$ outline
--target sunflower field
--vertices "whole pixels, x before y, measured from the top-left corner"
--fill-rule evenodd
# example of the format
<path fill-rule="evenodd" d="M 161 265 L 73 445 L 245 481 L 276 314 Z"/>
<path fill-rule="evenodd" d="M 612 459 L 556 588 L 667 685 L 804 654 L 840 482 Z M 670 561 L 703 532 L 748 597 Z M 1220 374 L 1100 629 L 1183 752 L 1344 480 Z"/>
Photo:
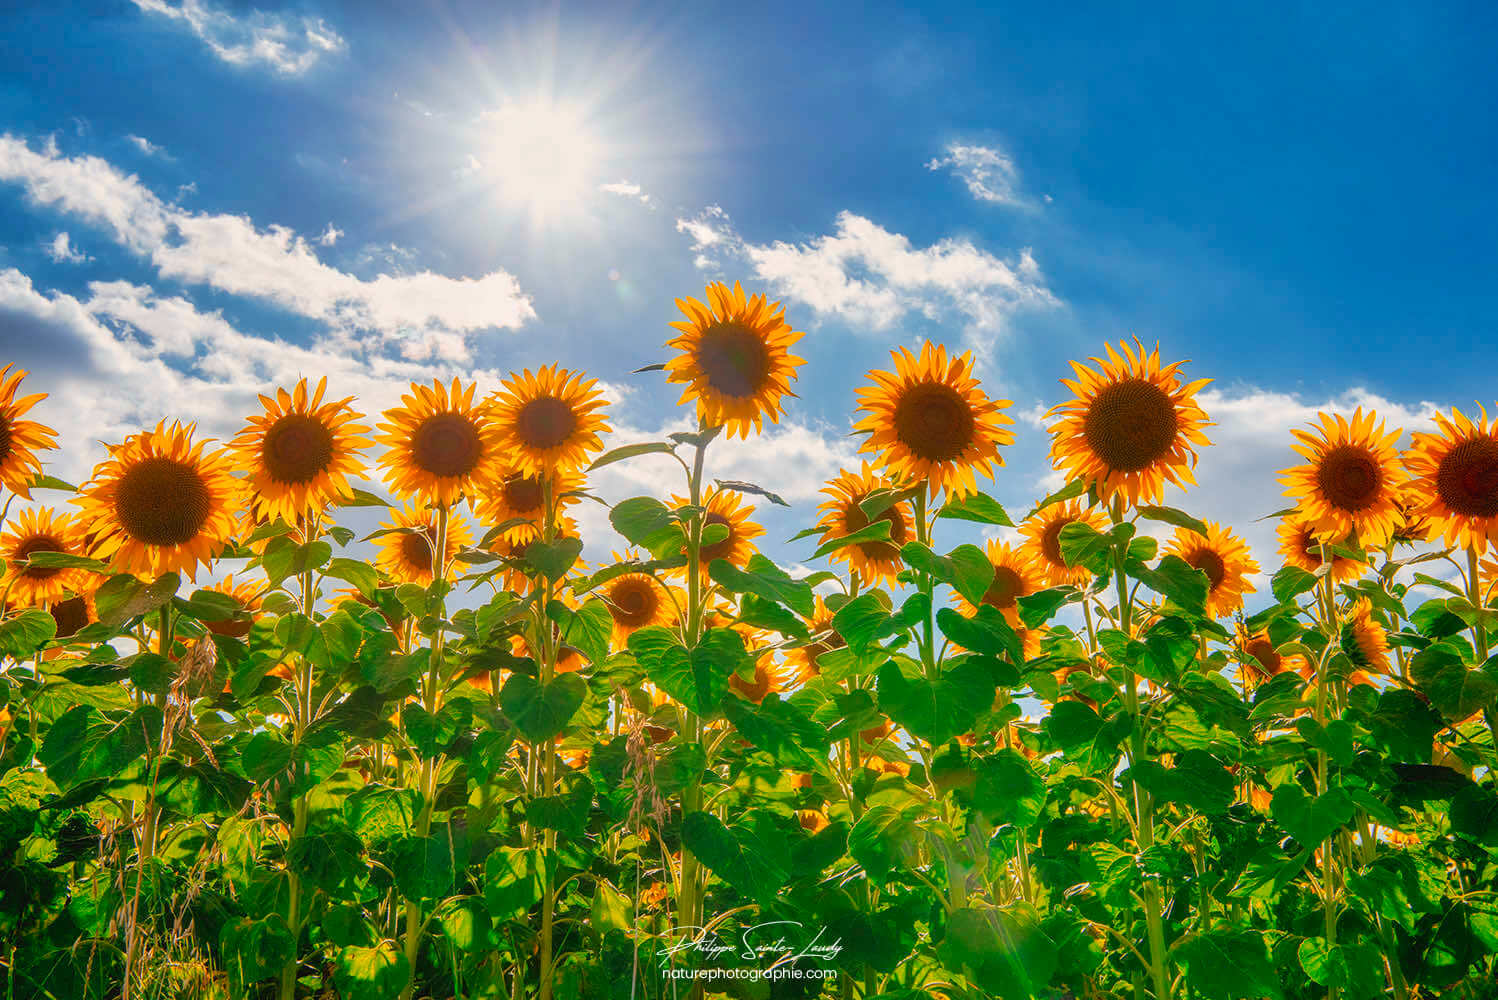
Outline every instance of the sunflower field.
<path fill-rule="evenodd" d="M 1232 528 L 1165 504 L 1167 484 L 1186 498 L 1212 426 L 1197 378 L 1135 341 L 1075 363 L 1046 419 L 1060 489 L 1025 511 L 1007 511 L 980 487 L 1003 474 L 1015 422 L 975 378 L 973 358 L 927 343 L 869 374 L 851 425 L 868 460 L 837 475 L 791 545 L 811 570 L 792 573 L 758 551 L 755 507 L 782 503 L 771 484 L 708 479 L 706 454 L 779 420 L 803 362 L 781 304 L 719 283 L 683 300 L 665 361 L 642 370 L 689 406 L 696 430 L 609 450 L 608 404 L 593 379 L 558 365 L 512 375 L 498 385 L 412 385 L 399 406 L 376 417 L 322 381 L 279 388 L 228 442 L 167 422 L 127 437 L 76 487 L 44 472 L 57 435 L 33 418 L 42 394 L 13 366 L 0 371 L 0 963 L 8 998 L 812 998 L 1477 998 L 1498 995 L 1497 609 L 1498 431 L 1483 412 L 1446 414 L 1410 437 L 1372 413 L 1324 414 L 1286 443 L 1277 561 L 1261 566 Z M 578 519 L 594 470 L 649 455 L 676 461 L 678 488 L 605 506 L 627 550 L 584 562 Z M 347 524 L 363 508 L 383 525 L 362 537 Z"/>

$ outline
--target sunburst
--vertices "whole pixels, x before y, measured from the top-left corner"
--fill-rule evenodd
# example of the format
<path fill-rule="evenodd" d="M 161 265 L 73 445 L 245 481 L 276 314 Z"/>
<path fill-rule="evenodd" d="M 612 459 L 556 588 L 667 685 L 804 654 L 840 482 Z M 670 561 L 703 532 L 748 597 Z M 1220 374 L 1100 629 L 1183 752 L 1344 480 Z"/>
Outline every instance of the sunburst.
<path fill-rule="evenodd" d="M 742 495 L 735 491 L 709 487 L 705 493 L 702 504 L 704 511 L 702 522 L 704 532 L 711 525 L 723 525 L 729 533 L 722 539 L 699 547 L 699 560 L 704 571 L 714 559 L 721 558 L 742 569 L 757 549 L 752 540 L 765 534 L 764 528 L 750 519 L 755 509 L 752 505 L 743 504 Z M 689 499 L 679 496 L 672 496 L 669 503 L 674 509 L 690 505 Z M 685 575 L 685 568 L 677 568 L 672 573 Z"/>
<path fill-rule="evenodd" d="M 1278 551 L 1286 564 L 1313 573 L 1319 572 L 1324 562 L 1324 555 L 1330 558 L 1330 575 L 1334 582 L 1350 582 L 1360 578 L 1370 571 L 1371 567 L 1368 563 L 1343 554 L 1347 540 L 1341 543 L 1321 543 L 1312 525 L 1292 515 L 1282 519 L 1277 529 L 1280 542 Z"/>
<path fill-rule="evenodd" d="M 417 505 L 407 505 L 404 509 L 392 510 L 392 519 L 381 526 L 389 531 L 378 539 L 379 548 L 374 565 L 396 583 L 412 583 L 427 587 L 434 581 L 434 569 L 441 568 L 445 578 L 457 553 L 473 541 L 466 519 L 455 513 L 449 514 L 441 567 L 436 566 L 434 560 L 440 525 L 439 512 Z"/>
<path fill-rule="evenodd" d="M 1488 547 L 1490 537 L 1498 530 L 1498 433 L 1498 427 L 1491 425 L 1485 408 L 1480 408 L 1480 416 L 1474 420 L 1454 408 L 1449 418 L 1442 414 L 1435 415 L 1438 433 L 1416 432 L 1403 461 L 1410 474 L 1409 495 L 1415 500 L 1413 513 L 1427 520 L 1434 535 L 1443 536 L 1447 545 L 1482 552 Z"/>
<path fill-rule="evenodd" d="M 1081 523 L 1100 531 L 1106 527 L 1106 520 L 1100 511 L 1083 507 L 1077 499 L 1049 505 L 1021 524 L 1020 531 L 1025 540 L 1022 547 L 1042 570 L 1048 583 L 1053 586 L 1083 586 L 1090 580 L 1091 574 L 1085 567 L 1068 565 L 1064 559 L 1060 544 L 1060 533 L 1068 524 Z"/>
<path fill-rule="evenodd" d="M 787 662 L 793 671 L 792 680 L 795 685 L 803 685 L 820 674 L 820 658 L 831 652 L 846 647 L 846 642 L 833 626 L 834 612 L 828 608 L 822 596 L 817 594 L 814 604 L 813 615 L 806 623 L 811 636 L 810 640 L 786 651 Z"/>
<path fill-rule="evenodd" d="M 676 618 L 676 607 L 663 584 L 647 573 L 631 572 L 610 579 L 599 587 L 599 595 L 608 609 L 613 623 L 612 637 L 614 649 L 622 649 L 633 632 L 648 626 L 669 624 Z M 613 553 L 616 562 L 632 561 L 637 557 L 632 551 L 622 555 Z"/>
<path fill-rule="evenodd" d="M 1373 674 L 1387 674 L 1389 670 L 1389 648 L 1387 634 L 1382 626 L 1373 618 L 1371 601 L 1366 597 L 1360 597 L 1349 611 L 1340 633 L 1340 645 L 1343 652 L 1358 671 Z"/>
<path fill-rule="evenodd" d="M 77 590 L 92 574 L 81 570 L 28 565 L 28 559 L 33 553 L 52 552 L 73 555 L 84 555 L 76 524 L 71 514 L 57 514 L 52 508 L 28 508 L 21 511 L 9 531 L 0 536 L 0 557 L 4 562 L 4 572 L 0 576 L 0 593 L 5 594 L 4 601 L 16 607 L 30 608 L 53 605 L 63 600 L 68 592 Z"/>
<path fill-rule="evenodd" d="M 994 573 L 993 577 L 981 599 L 980 604 L 996 608 L 1001 612 L 1012 627 L 1019 628 L 1018 598 L 1032 594 L 1044 587 L 1043 574 L 1026 551 L 997 540 L 989 540 L 984 550 Z M 970 617 L 977 613 L 977 607 L 959 594 L 957 601 L 963 614 Z"/>
<path fill-rule="evenodd" d="M 528 542 L 539 538 L 543 532 L 545 513 L 545 488 L 549 485 L 552 493 L 554 508 L 558 514 L 582 499 L 577 493 L 585 483 L 581 475 L 569 470 L 558 470 L 544 474 L 528 474 L 514 470 L 500 475 L 495 482 L 482 488 L 475 498 L 475 516 L 482 524 L 493 527 L 510 524 L 501 534 L 507 541 Z"/>

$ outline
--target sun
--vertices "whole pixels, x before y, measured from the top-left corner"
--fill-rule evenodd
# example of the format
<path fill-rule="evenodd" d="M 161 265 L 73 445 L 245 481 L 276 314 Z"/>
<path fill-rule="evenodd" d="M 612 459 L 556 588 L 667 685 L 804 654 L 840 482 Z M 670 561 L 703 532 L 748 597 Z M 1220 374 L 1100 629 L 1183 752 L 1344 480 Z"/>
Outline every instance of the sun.
<path fill-rule="evenodd" d="M 485 142 L 476 157 L 476 169 L 492 180 L 498 195 L 506 201 L 540 216 L 556 213 L 582 199 L 592 188 L 602 151 L 580 107 L 547 99 L 508 103 L 484 114 L 480 123 Z"/>

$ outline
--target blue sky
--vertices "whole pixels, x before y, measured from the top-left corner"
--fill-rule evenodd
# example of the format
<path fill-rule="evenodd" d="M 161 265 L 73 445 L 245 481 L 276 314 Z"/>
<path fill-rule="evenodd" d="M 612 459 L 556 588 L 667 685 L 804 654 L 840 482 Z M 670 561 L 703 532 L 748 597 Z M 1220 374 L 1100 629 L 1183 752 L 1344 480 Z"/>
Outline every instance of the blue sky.
<path fill-rule="evenodd" d="M 1247 523 L 1278 506 L 1272 472 L 1291 462 L 1287 432 L 1323 406 L 1375 405 L 1399 426 L 1414 427 L 1431 406 L 1493 399 L 1498 252 L 1491 237 L 1495 11 L 1490 5 L 1311 5 L 1227 11 L 1203 5 L 1005 5 L 313 3 L 139 0 L 11 2 L 0 21 L 0 361 L 20 361 L 53 396 L 40 411 L 68 438 L 56 472 L 81 478 L 106 441 L 170 415 L 197 417 L 209 433 L 230 434 L 258 392 L 306 373 L 383 409 L 409 379 L 462 374 L 489 386 L 505 371 L 555 361 L 587 370 L 611 386 L 621 441 L 653 436 L 675 418 L 659 377 L 627 373 L 662 356 L 674 299 L 722 276 L 784 300 L 807 361 L 788 423 L 765 440 L 722 451 L 717 471 L 783 491 L 799 508 L 770 522 L 776 539 L 804 524 L 819 484 L 848 459 L 853 390 L 894 345 L 930 338 L 977 351 L 986 384 L 1026 416 L 994 494 L 1019 509 L 1051 486 L 1038 408 L 1058 400 L 1066 362 L 1134 333 L 1218 381 L 1207 401 L 1219 446 L 1203 456 L 1201 491 L 1170 502 L 1241 525 L 1257 550 L 1269 546 L 1266 526 Z M 605 495 L 668 485 L 664 468 L 646 465 L 600 478 Z M 559 178 L 521 141 L 539 118 L 564 150 Z M 788 563 L 807 553 L 770 545 Z"/>

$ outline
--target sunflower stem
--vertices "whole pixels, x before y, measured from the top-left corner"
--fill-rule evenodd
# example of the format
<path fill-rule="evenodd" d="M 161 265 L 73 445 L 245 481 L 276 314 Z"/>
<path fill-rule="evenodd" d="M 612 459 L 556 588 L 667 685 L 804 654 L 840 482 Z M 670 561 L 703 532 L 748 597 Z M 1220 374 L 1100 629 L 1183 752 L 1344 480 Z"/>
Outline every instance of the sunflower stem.
<path fill-rule="evenodd" d="M 1329 949 L 1335 947 L 1337 926 L 1335 837 L 1329 836 L 1321 845 L 1323 867 L 1322 884 L 1324 936 Z M 1337 637 L 1336 601 L 1332 574 L 1328 571 L 1323 575 L 1319 589 L 1324 603 L 1323 621 L 1328 644 L 1335 642 Z M 1319 660 L 1314 718 L 1318 726 L 1324 726 L 1326 721 L 1328 694 L 1331 683 L 1329 668 L 1331 657 L 1323 655 Z M 1318 748 L 1316 764 L 1317 795 L 1325 795 L 1329 789 L 1329 757 L 1325 748 Z M 1321 547 L 1322 560 L 1329 565 L 1332 556 L 1324 542 Z M 1328 1000 L 1337 1000 L 1339 989 L 1334 985 L 1328 989 Z"/>
<path fill-rule="evenodd" d="M 554 925 L 556 894 L 554 866 L 548 858 L 545 868 L 542 902 L 542 921 L 539 957 L 540 1000 L 551 1000 L 553 993 L 553 971 Z M 543 686 L 550 684 L 555 676 L 559 643 L 554 640 L 549 608 L 554 596 L 554 583 L 549 576 L 542 579 L 543 599 L 538 614 L 538 644 L 541 654 L 540 668 Z M 541 471 L 538 475 L 543 495 L 543 539 L 548 543 L 555 538 L 555 501 L 550 474 Z M 543 762 L 543 795 L 549 797 L 555 794 L 555 772 L 556 752 L 550 739 L 546 745 Z M 548 829 L 543 832 L 543 849 L 549 854 L 556 849 L 556 830 Z"/>
<path fill-rule="evenodd" d="M 699 509 L 692 517 L 687 527 L 688 618 L 685 639 L 688 648 L 695 648 L 701 637 L 705 613 L 700 561 L 702 531 L 704 519 Z M 681 848 L 681 875 L 677 902 L 678 916 L 682 928 L 701 927 L 701 906 L 698 858 L 684 842 Z M 703 476 L 708 427 L 699 422 L 699 440 L 695 447 L 689 483 L 689 498 L 693 508 L 700 508 L 703 500 Z M 692 776 L 682 793 L 682 819 L 702 808 L 702 777 L 699 773 Z M 703 722 L 696 713 L 689 710 L 687 714 L 695 742 L 701 746 L 703 738 Z M 702 988 L 700 982 L 693 986 L 693 996 L 699 996 Z"/>

